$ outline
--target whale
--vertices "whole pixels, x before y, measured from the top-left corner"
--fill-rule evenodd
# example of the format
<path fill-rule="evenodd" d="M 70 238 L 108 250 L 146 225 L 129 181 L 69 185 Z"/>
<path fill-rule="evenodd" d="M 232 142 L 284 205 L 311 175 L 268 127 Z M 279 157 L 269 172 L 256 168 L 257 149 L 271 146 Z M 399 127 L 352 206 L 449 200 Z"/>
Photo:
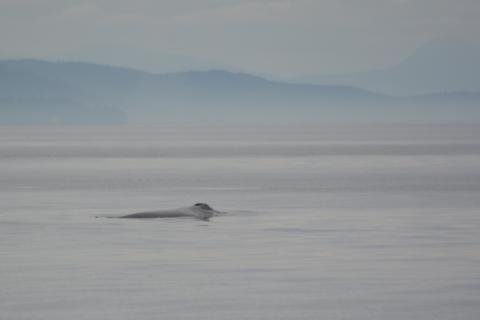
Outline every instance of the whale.
<path fill-rule="evenodd" d="M 212 209 L 208 204 L 202 203 L 197 203 L 189 207 L 186 207 L 168 210 L 150 211 L 141 212 L 129 214 L 122 216 L 116 218 L 129 219 L 141 219 L 164 218 L 191 217 L 202 220 L 209 220 L 212 216 L 219 215 L 225 213 Z"/>

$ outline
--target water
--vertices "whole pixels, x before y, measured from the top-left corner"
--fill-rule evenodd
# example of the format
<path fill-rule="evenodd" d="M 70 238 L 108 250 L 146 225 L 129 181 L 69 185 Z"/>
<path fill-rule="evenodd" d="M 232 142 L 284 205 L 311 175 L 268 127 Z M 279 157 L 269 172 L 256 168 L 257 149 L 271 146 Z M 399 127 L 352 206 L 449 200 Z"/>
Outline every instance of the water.
<path fill-rule="evenodd" d="M 0 131 L 0 319 L 327 319 L 480 319 L 480 126 L 433 126 L 294 128 L 34 128 L 4 127 Z M 230 214 L 206 222 L 190 219 L 128 220 L 96 219 L 96 215 L 125 214 L 138 211 L 186 206 L 202 201 Z"/>

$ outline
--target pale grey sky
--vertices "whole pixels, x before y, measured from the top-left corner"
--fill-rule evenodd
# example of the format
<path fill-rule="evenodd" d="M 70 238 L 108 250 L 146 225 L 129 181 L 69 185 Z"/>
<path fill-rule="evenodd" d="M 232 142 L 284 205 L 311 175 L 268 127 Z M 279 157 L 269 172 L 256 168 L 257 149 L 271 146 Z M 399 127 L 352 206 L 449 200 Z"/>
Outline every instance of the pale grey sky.
<path fill-rule="evenodd" d="M 304 74 L 349 72 L 381 67 L 397 63 L 420 45 L 435 38 L 456 36 L 475 43 L 480 42 L 480 0 L 176 0 L 172 1 L 152 0 L 0 0 L 0 58 L 34 57 L 55 60 L 80 60 L 128 66 L 153 71 L 170 71 L 187 68 L 213 68 L 220 67 L 281 77 L 292 77 Z"/>

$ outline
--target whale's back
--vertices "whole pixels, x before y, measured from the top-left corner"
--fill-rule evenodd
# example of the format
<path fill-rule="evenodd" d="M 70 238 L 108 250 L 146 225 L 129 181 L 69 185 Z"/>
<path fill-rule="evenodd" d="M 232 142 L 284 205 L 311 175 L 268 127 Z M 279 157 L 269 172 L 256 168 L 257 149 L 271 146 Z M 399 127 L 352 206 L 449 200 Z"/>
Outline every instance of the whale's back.
<path fill-rule="evenodd" d="M 176 210 L 171 210 L 155 211 L 151 211 L 135 213 L 119 217 L 122 218 L 135 218 L 139 219 L 160 218 L 173 218 L 178 217 L 193 216 L 193 213 L 189 213 L 184 210 L 180 209 Z"/>

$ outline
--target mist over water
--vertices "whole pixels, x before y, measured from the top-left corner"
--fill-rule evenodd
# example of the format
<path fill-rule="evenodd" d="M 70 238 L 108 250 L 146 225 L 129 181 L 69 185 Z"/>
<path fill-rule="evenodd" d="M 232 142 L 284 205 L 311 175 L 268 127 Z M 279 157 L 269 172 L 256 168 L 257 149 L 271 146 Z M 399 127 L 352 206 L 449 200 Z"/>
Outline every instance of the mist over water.
<path fill-rule="evenodd" d="M 361 126 L 290 127 L 184 128 L 80 127 L 70 128 L 0 127 L 0 319 L 288 319 L 417 319 L 478 320 L 480 297 L 480 198 L 480 126 Z M 147 210 L 166 209 L 191 205 L 197 202 L 204 202 L 228 214 L 207 222 L 190 219 L 169 219 L 138 220 L 95 219 L 96 215 L 118 215 Z"/>

